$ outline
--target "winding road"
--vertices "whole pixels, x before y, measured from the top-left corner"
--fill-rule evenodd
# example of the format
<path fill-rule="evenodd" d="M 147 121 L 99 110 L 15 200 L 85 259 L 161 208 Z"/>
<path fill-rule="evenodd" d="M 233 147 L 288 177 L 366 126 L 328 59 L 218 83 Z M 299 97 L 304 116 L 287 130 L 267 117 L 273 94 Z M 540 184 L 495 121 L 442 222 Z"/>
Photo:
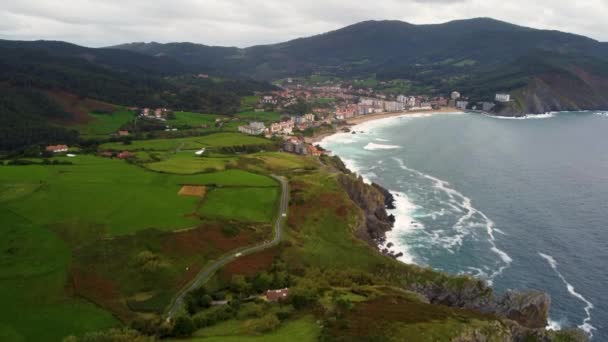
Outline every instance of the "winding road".
<path fill-rule="evenodd" d="M 279 211 L 275 224 L 275 231 L 274 238 L 270 241 L 266 241 L 257 245 L 236 250 L 214 262 L 201 270 L 194 279 L 188 286 L 181 290 L 178 296 L 173 301 L 167 314 L 167 320 L 173 319 L 183 305 L 183 301 L 187 293 L 201 286 L 219 269 L 229 263 L 241 257 L 255 253 L 272 247 L 278 245 L 282 237 L 283 222 L 287 215 L 288 201 L 288 182 L 284 177 L 273 175 L 271 176 L 281 184 L 281 197 Z"/>

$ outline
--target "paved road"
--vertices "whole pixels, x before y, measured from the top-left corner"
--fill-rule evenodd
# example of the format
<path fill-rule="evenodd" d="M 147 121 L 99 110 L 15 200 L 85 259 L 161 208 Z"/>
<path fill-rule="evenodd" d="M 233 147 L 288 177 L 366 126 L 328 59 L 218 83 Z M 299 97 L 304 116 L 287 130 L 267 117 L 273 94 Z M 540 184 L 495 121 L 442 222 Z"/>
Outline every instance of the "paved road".
<path fill-rule="evenodd" d="M 287 215 L 288 201 L 288 181 L 283 177 L 272 175 L 273 178 L 280 182 L 281 186 L 281 197 L 279 214 L 276 220 L 274 238 L 270 241 L 265 241 L 260 244 L 242 249 L 236 250 L 216 261 L 212 264 L 201 270 L 194 280 L 186 288 L 185 287 L 174 301 L 167 315 L 169 319 L 173 319 L 183 305 L 183 300 L 187 293 L 203 285 L 217 270 L 240 257 L 261 251 L 277 245 L 281 240 L 282 236 L 283 222 Z"/>

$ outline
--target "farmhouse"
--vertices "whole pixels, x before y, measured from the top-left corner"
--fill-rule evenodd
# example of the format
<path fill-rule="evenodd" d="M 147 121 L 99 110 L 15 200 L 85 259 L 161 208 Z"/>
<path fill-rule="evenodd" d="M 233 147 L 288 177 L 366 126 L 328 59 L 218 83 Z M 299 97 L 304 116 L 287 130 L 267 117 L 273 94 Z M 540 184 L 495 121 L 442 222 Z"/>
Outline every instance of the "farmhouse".
<path fill-rule="evenodd" d="M 54 153 L 63 153 L 68 151 L 68 146 L 66 145 L 52 145 L 46 147 L 46 151 Z"/>
<path fill-rule="evenodd" d="M 289 295 L 289 288 L 283 288 L 285 289 L 274 290 L 270 290 L 266 291 L 265 296 L 266 299 L 271 302 L 276 302 L 283 301 L 287 299 Z"/>
<path fill-rule="evenodd" d="M 127 151 L 124 151 L 120 153 L 116 156 L 120 159 L 128 159 L 134 157 L 134 154 L 131 153 Z"/>

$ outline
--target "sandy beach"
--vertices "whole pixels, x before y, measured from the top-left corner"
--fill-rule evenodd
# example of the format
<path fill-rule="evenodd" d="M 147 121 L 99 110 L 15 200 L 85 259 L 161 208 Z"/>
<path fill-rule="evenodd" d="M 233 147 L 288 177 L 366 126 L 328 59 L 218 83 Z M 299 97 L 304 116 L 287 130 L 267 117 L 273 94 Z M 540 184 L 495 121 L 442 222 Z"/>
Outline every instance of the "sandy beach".
<path fill-rule="evenodd" d="M 339 125 L 336 132 L 331 132 L 319 134 L 305 139 L 306 143 L 315 144 L 321 142 L 325 138 L 334 134 L 340 133 L 342 129 L 364 123 L 370 121 L 393 117 L 396 117 L 408 115 L 422 114 L 441 113 L 462 113 L 462 111 L 456 108 L 446 107 L 435 110 L 415 111 L 392 112 L 388 113 L 381 113 L 358 116 L 347 120 L 344 124 Z"/>
<path fill-rule="evenodd" d="M 420 114 L 437 113 L 459 113 L 463 112 L 459 109 L 446 107 L 435 110 L 415 111 L 392 112 L 390 113 L 382 113 L 365 115 L 359 116 L 346 120 L 347 125 L 357 125 L 366 122 L 374 120 L 392 117 L 399 116 Z"/>

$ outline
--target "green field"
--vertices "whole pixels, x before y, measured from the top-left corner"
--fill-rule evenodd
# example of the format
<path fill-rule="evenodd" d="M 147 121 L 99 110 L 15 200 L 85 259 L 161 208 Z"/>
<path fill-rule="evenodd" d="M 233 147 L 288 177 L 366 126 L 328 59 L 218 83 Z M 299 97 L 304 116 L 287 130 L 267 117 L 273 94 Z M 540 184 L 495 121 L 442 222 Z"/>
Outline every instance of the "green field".
<path fill-rule="evenodd" d="M 90 113 L 89 116 L 93 118 L 93 120 L 83 125 L 79 125 L 75 127 L 83 137 L 88 138 L 103 137 L 107 137 L 120 129 L 125 124 L 134 118 L 133 113 L 126 109 L 122 109 L 110 114 L 104 114 Z"/>
<path fill-rule="evenodd" d="M 281 117 L 281 114 L 276 112 L 263 112 L 248 111 L 244 112 L 238 113 L 235 115 L 242 120 L 255 121 L 259 121 L 267 123 L 279 121 Z"/>
<path fill-rule="evenodd" d="M 270 333 L 262 335 L 247 335 L 242 327 L 243 323 L 235 320 L 228 321 L 209 328 L 202 329 L 195 333 L 195 337 L 187 340 L 193 342 L 235 342 L 239 341 L 262 342 L 280 342 L 289 341 L 308 342 L 317 341 L 321 333 L 321 329 L 315 321 L 314 317 L 310 316 L 306 316 L 296 320 L 285 322 L 276 330 Z"/>
<path fill-rule="evenodd" d="M 226 166 L 234 162 L 237 159 L 228 157 L 224 158 L 220 158 L 200 157 L 196 155 L 191 151 L 185 151 L 174 154 L 167 155 L 164 160 L 157 162 L 147 163 L 143 165 L 150 170 L 162 172 L 180 174 L 192 174 L 204 172 L 222 171 L 226 169 Z"/>
<path fill-rule="evenodd" d="M 109 150 L 126 151 L 146 150 L 153 151 L 191 150 L 196 150 L 207 147 L 225 147 L 251 145 L 265 145 L 272 144 L 272 141 L 262 138 L 244 135 L 239 133 L 218 133 L 209 135 L 194 137 L 171 139 L 161 139 L 133 141 L 129 146 L 121 143 L 108 143 L 101 145 L 101 149 Z"/>
<path fill-rule="evenodd" d="M 5 167 L 0 167 L 0 188 L 5 190 L 0 198 L 11 199 L 2 206 L 21 216 L 30 218 L 35 224 L 59 226 L 77 224 L 85 226 L 94 226 L 106 234 L 113 235 L 129 234 L 147 228 L 156 228 L 162 230 L 172 230 L 194 226 L 198 221 L 188 214 L 194 213 L 198 198 L 177 196 L 181 184 L 214 184 L 226 186 L 276 186 L 275 181 L 270 178 L 242 171 L 234 170 L 217 173 L 186 176 L 162 174 L 150 172 L 122 161 L 85 156 L 68 159 L 75 165 L 49 166 L 38 165 Z"/>
<path fill-rule="evenodd" d="M 219 118 L 221 119 L 226 117 L 218 115 L 210 114 L 205 114 L 189 112 L 181 112 L 179 111 L 174 113 L 175 119 L 166 121 L 167 123 L 173 126 L 182 126 L 197 127 L 201 127 L 201 125 L 206 125 L 211 128 L 215 126 L 215 120 Z"/>
<path fill-rule="evenodd" d="M 241 110 L 244 111 L 254 110 L 255 106 L 256 107 L 260 100 L 260 96 L 245 96 L 241 98 Z"/>
<path fill-rule="evenodd" d="M 233 170 L 195 175 L 175 175 L 153 172 L 122 161 L 82 155 L 74 158 L 57 158 L 70 161 L 74 165 L 48 165 L 0 166 L 0 259 L 0 298 L 5 307 L 0 316 L 0 340 L 12 341 L 27 340 L 60 340 L 67 335 L 108 328 L 120 324 L 112 314 L 84 300 L 72 297 L 66 284 L 71 266 L 86 271 L 93 265 L 94 276 L 116 284 L 117 294 L 106 299 L 115 313 L 114 304 L 126 295 L 131 296 L 148 288 L 151 280 L 156 284 L 154 296 L 132 304 L 143 310 L 161 310 L 169 301 L 182 276 L 186 266 L 201 265 L 216 252 L 217 245 L 200 245 L 201 252 L 173 250 L 165 250 L 164 243 L 171 240 L 163 233 L 202 224 L 200 219 L 195 215 L 200 199 L 195 197 L 182 197 L 177 194 L 182 184 L 197 184 L 222 187 L 212 194 L 203 212 L 218 205 L 223 210 L 213 210 L 213 220 L 223 219 L 267 222 L 274 212 L 278 189 L 277 182 L 272 178 L 240 170 Z M 168 268 L 163 273 L 139 274 L 133 263 L 142 251 L 153 251 L 160 259 L 153 262 Z M 106 257 L 110 254 L 114 256 L 111 263 Z M 205 236 L 203 231 L 192 236 Z M 221 248 L 235 248 L 228 244 Z M 176 239 L 176 246 L 183 243 Z M 91 289 L 94 297 L 97 290 Z M 254 234 L 267 234 L 261 231 Z"/>
<path fill-rule="evenodd" d="M 279 194 L 279 187 L 274 188 L 222 188 L 214 189 L 208 193 L 199 213 L 204 217 L 231 219 L 248 222 L 270 222 L 273 218 L 276 209 L 276 205 Z"/>
<path fill-rule="evenodd" d="M 5 203 L 0 202 L 0 220 L 2 224 L 0 231 L 0 300 L 4 306 L 0 313 L 0 341 L 60 341 L 63 337 L 74 333 L 78 334 L 93 330 L 99 330 L 118 325 L 118 321 L 109 313 L 83 300 L 69 297 L 65 290 L 70 260 L 70 251 L 66 244 L 50 231 L 5 208 Z"/>

